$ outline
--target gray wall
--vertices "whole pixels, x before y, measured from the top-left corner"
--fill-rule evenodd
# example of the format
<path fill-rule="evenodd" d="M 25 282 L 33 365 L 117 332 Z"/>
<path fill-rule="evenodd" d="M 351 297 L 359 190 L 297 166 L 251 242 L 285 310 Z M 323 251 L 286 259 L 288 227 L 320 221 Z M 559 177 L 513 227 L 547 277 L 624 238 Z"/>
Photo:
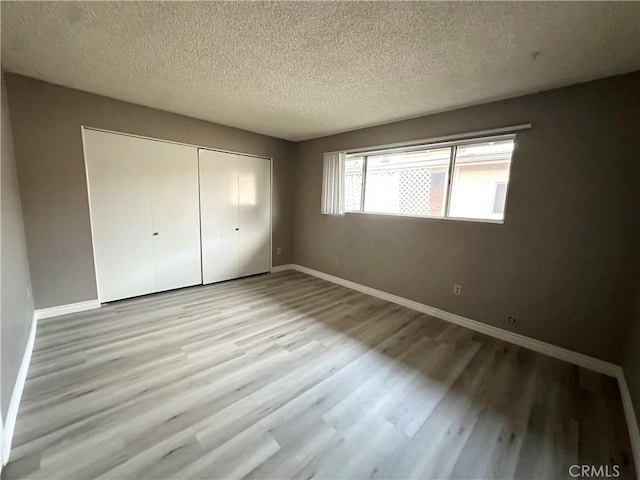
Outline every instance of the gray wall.
<path fill-rule="evenodd" d="M 0 182 L 0 297 L 1 376 L 0 389 L 2 419 L 6 419 L 7 411 L 28 338 L 33 316 L 33 303 L 31 299 L 29 271 L 15 159 L 4 72 L 1 73 L 1 159 Z"/>
<path fill-rule="evenodd" d="M 286 141 L 136 105 L 15 75 L 8 75 L 8 86 L 15 145 L 24 212 L 25 226 L 36 309 L 97 299 L 81 134 L 82 125 L 246 153 L 273 157 L 273 265 L 286 264 L 292 261 L 292 144 Z M 276 247 L 282 247 L 282 255 L 276 256 Z"/>
<path fill-rule="evenodd" d="M 639 176 L 639 73 L 635 73 L 531 95 L 297 143 L 295 168 L 294 259 L 296 263 L 550 343 L 610 361 L 620 362 L 638 280 Z M 326 217 L 320 214 L 322 152 L 489 129 L 531 122 L 533 129 L 519 133 L 513 159 L 505 222 L 501 225 L 483 223 L 359 214 Z M 452 295 L 453 283 L 463 284 L 463 293 L 459 297 Z M 508 314 L 517 316 L 516 325 L 507 322 Z"/>
<path fill-rule="evenodd" d="M 636 307 L 631 327 L 628 333 L 628 337 L 622 365 L 624 370 L 625 377 L 628 385 L 637 419 L 640 429 L 640 289 L 638 289 Z"/>

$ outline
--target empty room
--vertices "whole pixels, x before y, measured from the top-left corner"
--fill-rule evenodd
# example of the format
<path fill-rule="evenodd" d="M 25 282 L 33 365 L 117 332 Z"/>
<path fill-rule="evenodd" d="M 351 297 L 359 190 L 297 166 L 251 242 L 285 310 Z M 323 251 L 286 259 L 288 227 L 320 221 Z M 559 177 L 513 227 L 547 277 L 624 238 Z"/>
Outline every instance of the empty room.
<path fill-rule="evenodd" d="M 1 1 L 0 361 L 1 479 L 327 479 L 640 479 L 640 2 L 214 1 Z"/>

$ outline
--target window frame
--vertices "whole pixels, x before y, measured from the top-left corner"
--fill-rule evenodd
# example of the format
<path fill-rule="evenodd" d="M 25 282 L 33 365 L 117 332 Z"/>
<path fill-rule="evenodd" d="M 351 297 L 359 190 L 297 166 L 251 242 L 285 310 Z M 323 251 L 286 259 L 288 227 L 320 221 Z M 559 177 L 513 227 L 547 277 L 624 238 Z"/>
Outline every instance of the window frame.
<path fill-rule="evenodd" d="M 419 143 L 400 146 L 376 147 L 372 149 L 355 149 L 345 151 L 345 160 L 361 157 L 363 159 L 360 210 L 348 210 L 345 205 L 344 214 L 353 214 L 376 215 L 419 218 L 500 224 L 504 224 L 506 216 L 511 170 L 516 144 L 516 133 L 507 133 L 494 135 L 473 137 L 442 142 L 424 143 Z M 450 149 L 445 188 L 443 215 L 423 215 L 396 213 L 365 211 L 366 179 L 367 175 L 368 157 L 379 155 L 431 150 L 444 148 Z M 455 217 L 449 215 L 452 191 L 452 186 L 458 147 L 469 145 L 506 140 L 512 140 L 514 144 L 509 164 L 505 195 L 504 210 L 502 219 L 467 217 Z"/>
<path fill-rule="evenodd" d="M 506 199 L 509 182 L 507 181 L 499 181 L 493 180 L 492 183 L 493 193 L 493 197 L 491 202 L 491 206 L 492 214 L 498 214 L 502 213 L 503 217 L 506 209 Z M 504 202 L 502 212 L 496 212 L 495 207 L 496 201 L 498 197 L 498 187 L 502 185 L 505 187 Z"/>

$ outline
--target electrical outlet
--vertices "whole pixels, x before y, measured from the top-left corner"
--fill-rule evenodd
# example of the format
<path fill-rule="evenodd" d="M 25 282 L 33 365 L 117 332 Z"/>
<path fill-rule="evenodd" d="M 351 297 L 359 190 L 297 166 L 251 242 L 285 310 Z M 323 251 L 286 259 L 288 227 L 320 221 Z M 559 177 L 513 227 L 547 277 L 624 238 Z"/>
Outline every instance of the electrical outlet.
<path fill-rule="evenodd" d="M 283 252 L 282 251 L 281 247 L 277 247 L 276 252 L 277 255 L 279 255 Z"/>
<path fill-rule="evenodd" d="M 511 323 L 516 323 L 516 317 L 514 316 L 508 316 L 508 321 Z"/>
<path fill-rule="evenodd" d="M 462 286 L 457 284 L 455 284 L 453 288 L 453 294 L 458 296 L 461 295 Z"/>

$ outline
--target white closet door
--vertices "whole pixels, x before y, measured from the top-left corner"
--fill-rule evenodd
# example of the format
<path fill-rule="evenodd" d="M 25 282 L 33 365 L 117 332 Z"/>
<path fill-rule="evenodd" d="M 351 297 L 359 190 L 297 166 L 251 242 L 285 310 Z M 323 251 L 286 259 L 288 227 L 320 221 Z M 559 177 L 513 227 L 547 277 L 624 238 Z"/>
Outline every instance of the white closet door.
<path fill-rule="evenodd" d="M 240 276 L 245 276 L 263 273 L 270 271 L 271 182 L 271 167 L 270 160 L 247 156 L 238 155 L 239 201 L 239 242 Z"/>
<path fill-rule="evenodd" d="M 150 167 L 151 185 L 153 232 L 157 291 L 163 291 L 202 283 L 201 270 L 198 170 L 198 157 L 197 148 L 150 140 L 146 152 Z"/>
<path fill-rule="evenodd" d="M 199 202 L 198 185 L 198 160 L 196 148 L 124 135 L 83 129 L 83 131 L 98 290 L 100 301 L 111 301 L 201 283 Z"/>
<path fill-rule="evenodd" d="M 202 260 L 203 283 L 207 284 L 235 278 L 240 276 L 238 241 L 238 166 L 237 155 L 201 149 L 199 153 Z"/>
<path fill-rule="evenodd" d="M 152 199 L 151 179 L 148 173 L 149 167 L 145 154 L 148 142 L 144 139 L 84 129 L 83 133 L 90 203 L 92 230 L 99 299 L 104 302 L 156 292 L 156 284 L 151 205 Z"/>

